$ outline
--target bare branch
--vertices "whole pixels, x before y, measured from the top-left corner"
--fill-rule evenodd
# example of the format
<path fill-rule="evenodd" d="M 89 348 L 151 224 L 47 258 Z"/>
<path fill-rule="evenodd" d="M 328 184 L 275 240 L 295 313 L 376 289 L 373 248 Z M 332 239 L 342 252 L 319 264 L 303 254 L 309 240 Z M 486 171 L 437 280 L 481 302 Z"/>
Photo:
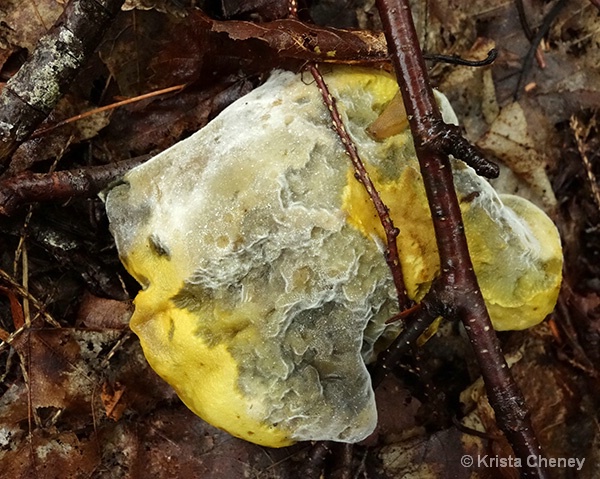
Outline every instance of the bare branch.
<path fill-rule="evenodd" d="M 29 203 L 36 202 L 65 200 L 77 197 L 90 197 L 95 195 L 132 168 L 142 163 L 151 157 L 151 154 L 142 156 L 112 164 L 44 174 L 38 174 L 30 172 L 25 172 L 9 178 L 0 182 L 0 214 L 9 216 L 14 213 L 19 206 Z"/>
<path fill-rule="evenodd" d="M 66 91 L 80 69 L 98 45 L 108 25 L 123 3 L 123 0 L 72 0 L 49 33 L 40 39 L 36 48 L 31 56 L 8 82 L 0 94 L 0 166 L 4 164 L 21 143 L 27 139 L 36 128 L 48 115 Z"/>
<path fill-rule="evenodd" d="M 389 208 L 384 204 L 367 171 L 359 155 L 355 144 L 349 135 L 343 123 L 336 105 L 336 100 L 330 93 L 326 84 L 316 65 L 310 64 L 308 68 L 314 78 L 332 119 L 334 127 L 343 144 L 355 170 L 355 177 L 365 188 L 374 205 L 386 235 L 386 244 L 385 259 L 390 269 L 397 293 L 400 310 L 408 308 L 412 303 L 408 297 L 402 273 L 396 239 L 400 231 L 394 225 L 389 212 Z"/>
<path fill-rule="evenodd" d="M 512 377 L 501 350 L 475 276 L 467 245 L 460 209 L 453 183 L 453 179 L 446 139 L 455 133 L 447 132 L 432 92 L 411 14 L 408 0 L 378 0 L 377 3 L 411 128 L 432 217 L 440 258 L 441 274 L 435 285 L 435 294 L 429 297 L 438 299 L 431 305 L 425 304 L 425 309 L 432 307 L 435 313 L 440 304 L 444 305 L 443 315 L 448 318 L 459 318 L 464 324 L 482 372 L 490 403 L 494 409 L 499 426 L 505 434 L 523 465 L 522 472 L 525 477 L 548 477 L 544 468 L 529 464 L 526 459 L 530 456 L 541 456 L 541 449 L 533 432 L 523 397 Z"/>

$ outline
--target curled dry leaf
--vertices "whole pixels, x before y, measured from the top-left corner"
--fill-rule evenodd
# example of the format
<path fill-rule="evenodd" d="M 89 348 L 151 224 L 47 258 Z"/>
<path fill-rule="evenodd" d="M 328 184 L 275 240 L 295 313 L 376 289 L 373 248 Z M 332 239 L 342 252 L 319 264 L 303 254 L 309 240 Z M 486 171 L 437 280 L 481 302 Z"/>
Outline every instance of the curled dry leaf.
<path fill-rule="evenodd" d="M 110 112 L 106 111 L 63 126 L 51 135 L 45 135 L 22 144 L 14 154 L 6 175 L 11 176 L 30 168 L 36 163 L 62 157 L 64 153 L 70 146 L 79 144 L 97 136 L 99 132 L 109 124 Z M 65 95 L 59 102 L 47 119 L 40 126 L 39 130 L 93 108 L 88 102 L 82 101 L 77 97 L 72 95 Z"/>
<path fill-rule="evenodd" d="M 388 59 L 387 46 L 383 33 L 364 30 L 348 30 L 320 27 L 308 24 L 292 19 L 280 20 L 259 24 L 242 21 L 231 21 L 223 22 L 212 19 L 196 11 L 195 20 L 200 26 L 214 32 L 227 34 L 230 39 L 240 41 L 250 40 L 264 42 L 272 49 L 284 57 L 324 62 L 357 63 L 382 62 Z"/>

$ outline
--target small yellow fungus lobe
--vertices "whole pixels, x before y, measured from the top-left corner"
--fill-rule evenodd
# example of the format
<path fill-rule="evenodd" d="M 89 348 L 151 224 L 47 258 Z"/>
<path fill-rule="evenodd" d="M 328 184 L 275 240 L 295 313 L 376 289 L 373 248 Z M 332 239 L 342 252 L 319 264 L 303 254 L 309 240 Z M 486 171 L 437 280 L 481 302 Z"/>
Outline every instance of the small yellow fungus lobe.
<path fill-rule="evenodd" d="M 328 112 L 315 85 L 290 72 L 275 71 L 267 83 L 230 106 L 202 130 L 125 175 L 124 182 L 107 193 L 106 207 L 122 262 L 143 287 L 136 299 L 131 328 L 139 337 L 149 364 L 172 386 L 188 407 L 207 421 L 239 437 L 267 446 L 280 447 L 299 440 L 360 441 L 372 432 L 377 421 L 374 397 L 365 363 L 372 360 L 375 342 L 392 327 L 384 322 L 397 312 L 396 295 L 382 252 L 383 233 L 368 195 L 355 179 L 339 139 L 331 128 Z M 552 310 L 558 293 L 562 261 L 558 232 L 544 213 L 526 201 L 513 196 L 500 196 L 461 161 L 452 162 L 474 266 L 496 329 L 522 329 L 538 323 Z M 417 300 L 424 295 L 440 268 L 430 215 L 409 131 L 402 129 L 374 140 L 367 131 L 398 93 L 394 79 L 381 71 L 340 67 L 325 76 L 345 123 L 400 232 L 398 242 L 408 293 Z M 456 121 L 445 98 L 438 98 L 447 121 Z"/>

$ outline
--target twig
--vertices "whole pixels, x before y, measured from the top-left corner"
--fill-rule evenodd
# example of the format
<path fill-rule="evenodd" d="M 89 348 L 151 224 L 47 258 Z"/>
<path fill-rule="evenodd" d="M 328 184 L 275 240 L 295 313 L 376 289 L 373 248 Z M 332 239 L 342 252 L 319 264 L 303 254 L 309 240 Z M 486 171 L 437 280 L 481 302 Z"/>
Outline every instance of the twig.
<path fill-rule="evenodd" d="M 516 5 L 521 25 L 525 34 L 525 35 L 530 42 L 534 39 L 535 35 L 530 26 L 528 21 L 523 2 L 523 0 L 516 0 Z M 542 69 L 546 67 L 546 65 L 540 45 L 538 45 L 535 50 L 535 57 L 539 65 Z"/>
<path fill-rule="evenodd" d="M 426 60 L 431 61 L 438 63 L 443 63 L 466 66 L 474 67 L 478 67 L 487 66 L 494 62 L 498 55 L 498 50 L 494 48 L 488 52 L 487 58 L 480 60 L 468 60 L 464 59 L 459 56 L 455 55 L 427 54 L 423 54 L 423 56 Z"/>
<path fill-rule="evenodd" d="M 29 300 L 38 311 L 45 321 L 55 327 L 60 328 L 60 324 L 45 310 L 45 306 L 40 303 L 29 291 L 25 290 L 21 284 L 14 278 L 3 270 L 0 268 L 0 280 L 3 280 L 11 286 L 12 290 L 17 292 L 20 296 Z M 24 328 L 22 328 L 14 332 L 10 335 L 13 336 Z"/>
<path fill-rule="evenodd" d="M 352 467 L 354 455 L 354 449 L 353 444 L 345 443 L 340 443 L 336 445 L 338 450 L 337 453 L 338 459 L 338 463 L 335 468 L 332 472 L 331 477 L 337 479 L 352 479 L 353 475 Z"/>
<path fill-rule="evenodd" d="M 468 249 L 458 200 L 454 189 L 452 172 L 447 147 L 438 138 L 456 134 L 443 123 L 430 86 L 427 73 L 407 0 L 376 0 L 409 120 L 429 204 L 440 258 L 441 273 L 432 287 L 436 296 L 429 295 L 423 301 L 426 305 L 423 311 L 428 312 L 427 301 L 434 300 L 433 313 L 443 304 L 445 318 L 459 318 L 463 323 L 473 347 L 486 387 L 489 400 L 496 414 L 497 421 L 522 463 L 521 471 L 525 477 L 547 477 L 546 470 L 526 461 L 529 456 L 541 456 L 541 450 L 533 431 L 523 397 L 511 375 L 494 332 L 473 268 Z"/>
<path fill-rule="evenodd" d="M 42 136 L 60 127 L 83 119 L 96 114 L 130 104 L 168 93 L 181 91 L 186 86 L 183 84 L 158 90 L 127 99 L 97 108 L 91 110 L 58 122 L 45 128 L 36 130 L 32 133 L 31 138 Z"/>
<path fill-rule="evenodd" d="M 336 105 L 336 99 L 331 95 L 321 74 L 315 64 L 311 64 L 307 67 L 313 76 L 325 103 L 330 113 L 334 127 L 343 144 L 355 170 L 355 177 L 365 188 L 374 205 L 386 235 L 386 245 L 385 258 L 391 272 L 397 294 L 400 310 L 408 308 L 412 303 L 408 297 L 402 273 L 396 241 L 399 231 L 394 225 L 389 213 L 389 208 L 384 204 L 369 175 L 359 155 L 355 144 L 349 135 L 343 123 Z"/>
<path fill-rule="evenodd" d="M 388 348 L 381 354 L 371 372 L 372 385 L 375 390 L 378 387 L 388 374 L 398 363 L 401 357 L 409 351 L 418 339 L 433 322 L 438 317 L 436 315 L 422 311 L 423 308 L 432 304 L 424 298 L 416 311 L 418 315 L 405 323 L 405 327 Z"/>
<path fill-rule="evenodd" d="M 515 100 L 518 100 L 524 89 L 528 74 L 531 69 L 539 44 L 548 32 L 553 22 L 566 4 L 567 0 L 558 0 L 544 19 L 542 24 L 531 41 L 531 44 L 528 52 L 524 60 L 518 83 L 514 95 Z"/>
<path fill-rule="evenodd" d="M 77 197 L 90 197 L 95 195 L 132 168 L 146 161 L 152 155 L 144 155 L 112 164 L 90 167 L 44 174 L 25 172 L 9 178 L 0 182 L 0 214 L 9 216 L 15 212 L 18 207 L 27 203 L 65 200 Z"/>
<path fill-rule="evenodd" d="M 534 37 L 534 33 L 531 28 L 528 21 L 523 2 L 523 0 L 515 0 L 516 7 L 521 25 L 527 39 L 531 41 Z"/>
<path fill-rule="evenodd" d="M 331 445 L 329 441 L 319 441 L 309 450 L 308 455 L 302 468 L 301 473 L 298 477 L 309 479 L 318 479 L 322 477 L 321 472 L 323 469 L 326 459 L 331 451 Z"/>
<path fill-rule="evenodd" d="M 80 69 L 98 45 L 108 25 L 125 0 L 73 0 L 66 8 L 49 33 L 40 39 L 36 48 L 31 56 L 8 82 L 0 94 L 0 166 L 4 166 L 8 159 L 21 143 L 26 140 L 35 129 L 48 115 L 65 92 Z"/>

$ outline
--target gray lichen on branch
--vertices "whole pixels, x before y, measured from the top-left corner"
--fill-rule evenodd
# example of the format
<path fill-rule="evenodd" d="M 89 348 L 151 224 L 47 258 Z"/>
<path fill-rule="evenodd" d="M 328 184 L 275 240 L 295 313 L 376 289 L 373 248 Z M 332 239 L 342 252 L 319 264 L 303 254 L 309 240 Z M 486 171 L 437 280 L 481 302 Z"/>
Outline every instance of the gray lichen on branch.
<path fill-rule="evenodd" d="M 123 0 L 75 0 L 68 4 L 63 13 L 49 33 L 40 39 L 36 48 L 30 57 L 14 76 L 9 80 L 0 94 L 0 165 L 4 165 L 19 145 L 28 138 L 38 125 L 45 119 L 68 88 L 82 66 L 96 48 L 108 25 L 123 3 Z"/>

